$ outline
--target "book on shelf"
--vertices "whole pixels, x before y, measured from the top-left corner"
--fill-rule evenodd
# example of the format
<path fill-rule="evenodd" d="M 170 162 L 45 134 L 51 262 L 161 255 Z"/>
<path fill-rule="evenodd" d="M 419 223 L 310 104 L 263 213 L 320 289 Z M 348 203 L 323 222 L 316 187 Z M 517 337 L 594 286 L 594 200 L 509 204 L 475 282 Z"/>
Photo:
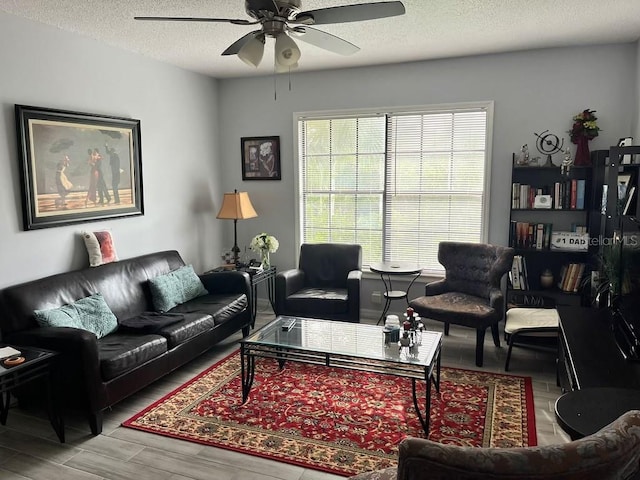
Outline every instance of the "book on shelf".
<path fill-rule="evenodd" d="M 585 200 L 586 180 L 584 179 L 577 180 L 576 204 L 576 209 L 585 209 Z"/>

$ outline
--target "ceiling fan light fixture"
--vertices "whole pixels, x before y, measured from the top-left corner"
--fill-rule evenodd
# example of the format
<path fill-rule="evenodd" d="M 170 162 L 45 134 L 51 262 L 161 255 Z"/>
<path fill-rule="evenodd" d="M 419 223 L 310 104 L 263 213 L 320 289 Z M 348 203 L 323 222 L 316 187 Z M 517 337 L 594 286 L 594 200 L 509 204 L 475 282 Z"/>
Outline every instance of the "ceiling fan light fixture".
<path fill-rule="evenodd" d="M 237 56 L 246 64 L 254 67 L 258 67 L 262 59 L 264 51 L 264 40 L 254 37 L 254 38 L 245 43 L 239 51 L 238 50 Z"/>
<path fill-rule="evenodd" d="M 277 36 L 275 44 L 275 58 L 277 63 L 282 66 L 291 67 L 295 67 L 301 55 L 300 50 L 295 42 L 285 33 L 282 33 Z"/>

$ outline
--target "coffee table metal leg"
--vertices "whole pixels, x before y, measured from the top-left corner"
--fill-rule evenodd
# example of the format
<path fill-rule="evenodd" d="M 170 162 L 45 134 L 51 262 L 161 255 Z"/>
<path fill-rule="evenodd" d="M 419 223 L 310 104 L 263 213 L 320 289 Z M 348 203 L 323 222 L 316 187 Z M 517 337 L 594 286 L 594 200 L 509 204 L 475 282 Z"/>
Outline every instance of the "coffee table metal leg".
<path fill-rule="evenodd" d="M 431 381 L 428 374 L 425 379 L 426 391 L 425 410 L 424 417 L 421 411 L 420 407 L 418 403 L 416 388 L 416 379 L 412 377 L 412 395 L 415 409 L 419 420 L 422 426 L 427 439 L 429 435 L 430 412 L 431 394 Z"/>
<path fill-rule="evenodd" d="M 255 371 L 255 357 L 251 353 L 246 351 L 244 344 L 241 344 L 241 366 L 242 388 L 242 404 L 246 403 L 254 379 Z"/>

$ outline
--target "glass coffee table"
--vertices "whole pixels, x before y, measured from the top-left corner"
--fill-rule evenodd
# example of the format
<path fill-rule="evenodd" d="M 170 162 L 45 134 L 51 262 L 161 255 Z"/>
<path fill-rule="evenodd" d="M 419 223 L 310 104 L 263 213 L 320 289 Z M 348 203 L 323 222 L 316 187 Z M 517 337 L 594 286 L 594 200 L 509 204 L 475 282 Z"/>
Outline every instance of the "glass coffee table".
<path fill-rule="evenodd" d="M 406 347 L 400 348 L 398 343 L 385 344 L 383 326 L 296 317 L 280 316 L 241 341 L 242 403 L 247 401 L 254 379 L 256 358 L 271 358 L 277 360 L 281 368 L 289 361 L 405 377 L 412 379 L 412 397 L 417 414 L 427 438 L 429 433 L 429 420 L 432 382 L 439 393 L 442 336 L 440 332 L 423 331 L 420 344 L 410 349 Z M 424 414 L 420 407 L 417 394 L 418 381 L 424 381 L 425 395 Z"/>

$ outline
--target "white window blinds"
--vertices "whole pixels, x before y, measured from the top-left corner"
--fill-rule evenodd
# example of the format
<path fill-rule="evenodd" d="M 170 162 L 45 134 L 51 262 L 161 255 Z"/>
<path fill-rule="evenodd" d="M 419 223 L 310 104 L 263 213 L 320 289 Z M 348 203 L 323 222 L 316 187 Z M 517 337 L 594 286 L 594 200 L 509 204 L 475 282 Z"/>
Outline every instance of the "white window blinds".
<path fill-rule="evenodd" d="M 366 114 L 350 116 L 301 117 L 298 122 L 299 141 L 301 242 L 326 242 L 359 243 L 363 248 L 363 261 L 365 265 L 378 261 L 412 261 L 424 266 L 427 270 L 443 271 L 437 260 L 437 245 L 442 240 L 481 242 L 484 234 L 486 190 L 488 112 L 484 107 L 432 111 Z"/>

